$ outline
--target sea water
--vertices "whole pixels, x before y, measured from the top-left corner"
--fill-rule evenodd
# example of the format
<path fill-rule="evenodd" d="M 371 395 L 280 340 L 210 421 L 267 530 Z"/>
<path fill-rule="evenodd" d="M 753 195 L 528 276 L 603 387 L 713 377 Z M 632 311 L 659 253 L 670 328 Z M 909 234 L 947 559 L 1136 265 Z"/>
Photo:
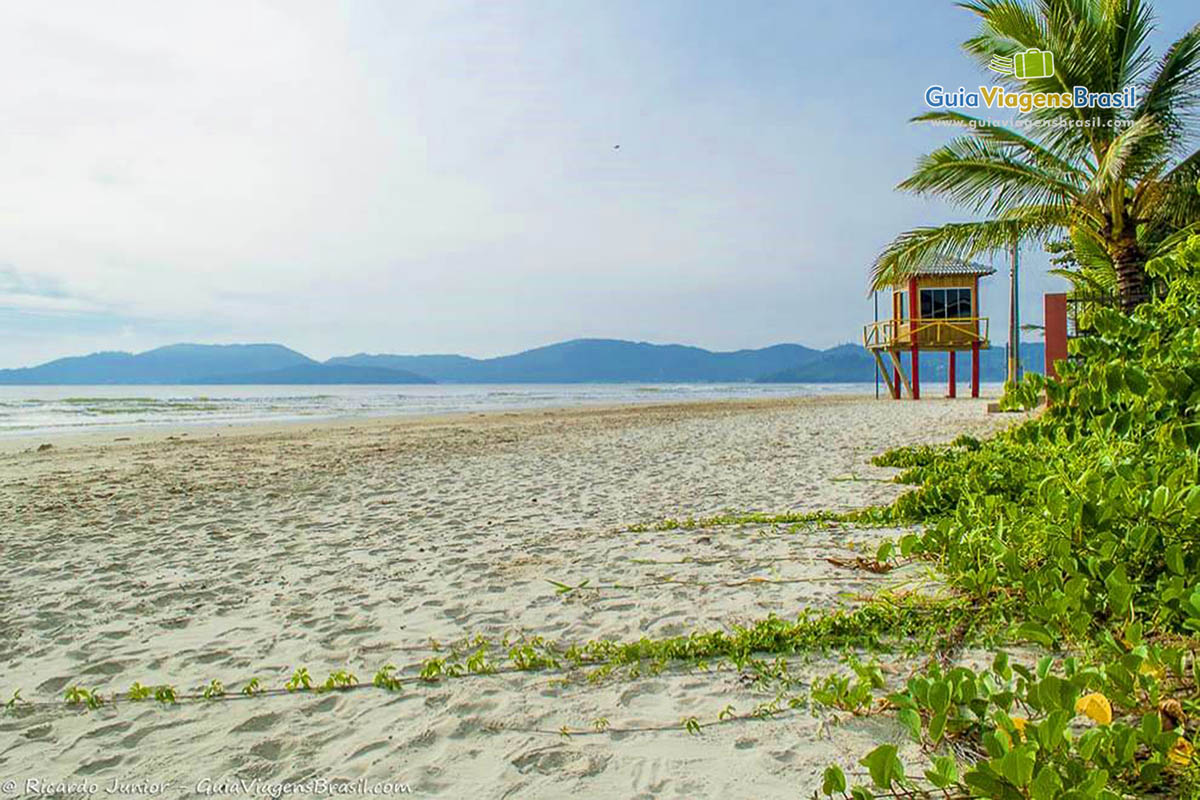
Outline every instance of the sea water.
<path fill-rule="evenodd" d="M 213 425 L 400 415 L 421 415 L 639 403 L 662 403 L 729 398 L 761 398 L 834 394 L 874 394 L 874 384 L 650 384 L 622 383 L 614 384 L 514 384 L 361 385 L 129 386 L 0 386 L 0 436 L 105 429 L 136 429 L 151 426 Z"/>

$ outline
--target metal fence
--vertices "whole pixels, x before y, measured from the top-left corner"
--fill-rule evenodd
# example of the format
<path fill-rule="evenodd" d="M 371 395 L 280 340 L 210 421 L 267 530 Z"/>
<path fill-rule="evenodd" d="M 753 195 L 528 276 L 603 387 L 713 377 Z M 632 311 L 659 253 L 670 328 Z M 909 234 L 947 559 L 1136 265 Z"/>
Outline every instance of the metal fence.
<path fill-rule="evenodd" d="M 1069 339 L 1089 334 L 1091 314 L 1098 308 L 1115 308 L 1119 306 L 1119 299 L 1116 294 L 1084 293 L 1067 293 L 1067 334 Z"/>

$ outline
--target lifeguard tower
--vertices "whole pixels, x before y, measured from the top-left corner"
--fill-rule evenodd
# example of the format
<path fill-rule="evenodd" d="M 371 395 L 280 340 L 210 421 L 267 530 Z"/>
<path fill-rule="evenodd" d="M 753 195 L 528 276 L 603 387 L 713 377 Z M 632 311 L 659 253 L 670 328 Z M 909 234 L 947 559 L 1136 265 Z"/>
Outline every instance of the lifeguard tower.
<path fill-rule="evenodd" d="M 948 354 L 948 397 L 956 397 L 956 377 L 955 352 L 970 350 L 972 355 L 971 378 L 971 397 L 979 397 L 980 350 L 989 347 L 987 318 L 979 317 L 979 279 L 995 272 L 991 267 L 955 259 L 945 259 L 922 269 L 902 282 L 892 285 L 891 317 L 864 326 L 864 345 L 872 354 L 892 397 L 900 399 L 902 385 L 913 399 L 920 398 L 920 356 L 922 351 L 944 352 Z M 911 378 L 904 373 L 900 355 L 906 351 L 910 356 Z"/>

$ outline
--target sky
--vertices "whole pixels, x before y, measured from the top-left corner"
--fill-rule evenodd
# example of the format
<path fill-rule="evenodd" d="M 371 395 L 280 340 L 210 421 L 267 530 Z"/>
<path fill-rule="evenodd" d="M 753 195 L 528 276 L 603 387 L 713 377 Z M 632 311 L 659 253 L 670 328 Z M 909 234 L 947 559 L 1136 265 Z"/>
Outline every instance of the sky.
<path fill-rule="evenodd" d="M 904 228 L 967 218 L 959 209 L 894 191 L 920 156 L 951 136 L 947 130 L 909 124 L 930 84 L 977 86 L 984 77 L 958 46 L 974 29 L 974 17 L 947 0 L 792 2 L 465 2 L 320 1 L 57 2 L 0 6 L 0 368 L 101 350 L 139 351 L 174 342 L 280 342 L 317 358 L 358 352 L 504 354 L 571 338 L 608 337 L 732 350 L 790 341 L 820 347 L 857 340 L 873 314 L 866 273 L 879 250 Z M 1033 247 L 1023 254 L 1022 316 L 1039 323 L 1042 293 L 1063 288 Z M 1158 0 L 1157 52 L 1200 17 L 1191 0 Z M 1008 311 L 1004 270 L 984 283 L 983 304 L 999 341 Z"/>

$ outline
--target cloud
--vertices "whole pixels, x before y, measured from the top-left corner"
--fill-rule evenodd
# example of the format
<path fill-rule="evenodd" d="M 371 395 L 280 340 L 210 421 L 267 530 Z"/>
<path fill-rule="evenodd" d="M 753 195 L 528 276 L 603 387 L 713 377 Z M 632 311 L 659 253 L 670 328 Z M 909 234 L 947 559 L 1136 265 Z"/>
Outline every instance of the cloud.
<path fill-rule="evenodd" d="M 72 298 L 62 297 L 53 297 L 7 292 L 0 291 L 0 308 L 19 311 L 36 312 L 71 313 L 96 312 L 97 308 L 87 303 Z"/>
<path fill-rule="evenodd" d="M 0 293 L 8 293 L 33 296 L 45 298 L 61 298 L 66 297 L 66 292 L 61 286 L 60 282 L 49 277 L 25 273 L 10 265 L 0 265 Z"/>
<path fill-rule="evenodd" d="M 0 309 L 36 313 L 94 313 L 102 311 L 100 307 L 84 299 L 69 295 L 60 281 L 52 277 L 23 272 L 11 266 L 0 266 Z"/>
<path fill-rule="evenodd" d="M 0 350 L 0 367 L 22 366 L 60 356 L 104 349 L 144 349 L 188 329 L 176 322 L 132 316 L 121 309 L 75 293 L 58 278 L 19 269 L 11 265 L 0 265 L 0 340 L 5 344 Z"/>

